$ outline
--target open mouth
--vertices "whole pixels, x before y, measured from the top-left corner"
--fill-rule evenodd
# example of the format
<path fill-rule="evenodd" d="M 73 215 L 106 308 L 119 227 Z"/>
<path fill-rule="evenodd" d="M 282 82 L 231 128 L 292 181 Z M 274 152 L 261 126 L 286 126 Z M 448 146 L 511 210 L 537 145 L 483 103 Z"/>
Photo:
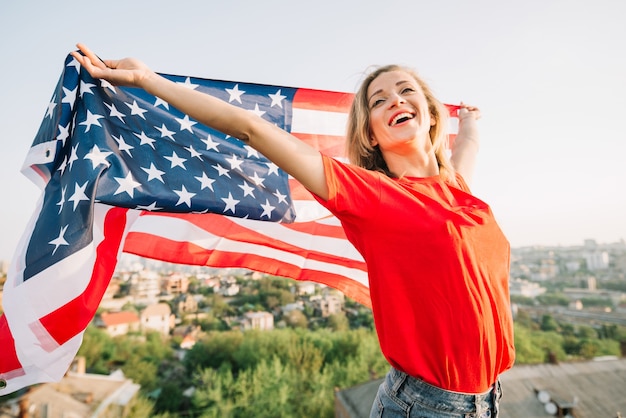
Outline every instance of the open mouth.
<path fill-rule="evenodd" d="M 389 125 L 390 126 L 395 126 L 402 123 L 414 118 L 415 116 L 411 113 L 407 112 L 403 112 L 396 115 L 390 120 Z"/>

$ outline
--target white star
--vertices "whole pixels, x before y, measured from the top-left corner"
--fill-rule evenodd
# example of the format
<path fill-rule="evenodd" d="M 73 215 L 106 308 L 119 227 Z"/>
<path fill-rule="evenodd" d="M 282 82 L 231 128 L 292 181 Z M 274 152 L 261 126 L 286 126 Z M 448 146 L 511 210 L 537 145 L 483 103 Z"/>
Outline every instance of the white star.
<path fill-rule="evenodd" d="M 190 153 L 191 157 L 196 157 L 202 160 L 201 155 L 201 154 L 194 149 L 193 146 L 190 145 L 189 147 L 185 147 L 186 150 Z"/>
<path fill-rule="evenodd" d="M 80 70 L 80 65 L 78 61 L 74 58 L 72 58 L 72 60 L 68 63 L 66 67 L 74 67 L 74 68 L 77 72 L 77 74 Z"/>
<path fill-rule="evenodd" d="M 156 168 L 152 162 L 151 162 L 149 168 L 140 167 L 148 174 L 148 178 L 147 181 L 152 181 L 150 180 L 156 179 L 164 183 L 164 179 L 163 181 L 162 176 L 166 172 L 161 171 Z"/>
<path fill-rule="evenodd" d="M 274 174 L 278 176 L 279 176 L 279 172 L 278 171 L 279 167 L 275 164 L 271 162 L 268 162 L 264 164 L 266 164 L 269 170 L 268 173 L 268 175 Z"/>
<path fill-rule="evenodd" d="M 70 105 L 70 109 L 73 109 L 75 102 L 76 98 L 77 88 L 75 88 L 72 90 L 66 89 L 68 88 L 63 87 L 64 96 L 62 99 L 61 103 L 67 103 Z"/>
<path fill-rule="evenodd" d="M 262 186 L 265 179 L 263 178 L 258 177 L 257 173 L 255 171 L 254 173 L 254 177 L 253 175 L 252 180 L 256 185 L 257 186 Z"/>
<path fill-rule="evenodd" d="M 180 157 L 173 151 L 171 157 L 165 156 L 163 157 L 166 159 L 170 161 L 171 163 L 171 167 L 169 168 L 175 168 L 173 167 L 178 166 L 186 170 L 186 166 L 185 168 L 184 163 L 187 160 Z"/>
<path fill-rule="evenodd" d="M 175 206 L 177 206 L 183 203 L 185 203 L 190 209 L 191 207 L 191 198 L 196 195 L 196 193 L 192 193 L 187 191 L 184 185 L 182 185 L 182 189 L 180 191 L 176 190 L 172 191 L 177 194 L 179 197 L 179 199 Z"/>
<path fill-rule="evenodd" d="M 237 158 L 237 156 L 233 155 L 232 154 L 231 158 L 226 158 L 226 161 L 228 161 L 231 167 L 231 170 L 238 169 L 241 171 L 242 171 L 240 166 L 244 161 L 242 160 Z"/>
<path fill-rule="evenodd" d="M 287 203 L 286 198 L 287 196 L 282 194 L 279 190 L 276 190 L 276 192 L 272 194 L 275 196 L 276 196 L 280 204 L 281 203 Z"/>
<path fill-rule="evenodd" d="M 152 211 L 160 210 L 161 208 L 156 206 L 156 201 L 147 206 L 138 205 L 136 208 L 137 210 L 141 210 Z"/>
<path fill-rule="evenodd" d="M 231 178 L 231 176 L 229 174 L 229 170 L 225 168 L 224 168 L 220 165 L 218 164 L 211 167 L 215 168 L 218 172 L 218 175 L 221 176 L 225 175 L 226 176 L 229 178 Z"/>
<path fill-rule="evenodd" d="M 160 105 L 169 110 L 169 104 L 165 101 L 162 99 L 158 97 L 156 97 L 155 102 L 153 106 L 156 107 Z"/>
<path fill-rule="evenodd" d="M 251 112 L 260 117 L 261 117 L 267 112 L 259 110 L 258 102 L 256 105 L 255 103 L 255 108 L 252 110 L 248 110 Z"/>
<path fill-rule="evenodd" d="M 161 132 L 161 138 L 166 137 L 170 138 L 173 142 L 174 140 L 173 135 L 175 132 L 168 130 L 164 123 L 160 128 L 155 126 L 155 128 Z"/>
<path fill-rule="evenodd" d="M 245 93 L 245 91 L 239 90 L 239 88 L 238 84 L 236 84 L 233 89 L 225 89 L 229 94 L 229 103 L 233 101 L 234 100 L 242 104 L 241 97 L 241 95 Z"/>
<path fill-rule="evenodd" d="M 59 133 L 56 139 L 62 141 L 62 142 L 64 146 L 66 141 L 69 136 L 69 123 L 68 121 L 68 125 L 64 127 L 62 125 L 58 125 Z"/>
<path fill-rule="evenodd" d="M 106 159 L 110 155 L 114 153 L 110 152 L 102 152 L 96 144 L 91 150 L 84 158 L 92 161 L 92 168 L 95 169 L 98 165 L 102 164 L 109 168 L 110 164 Z"/>
<path fill-rule="evenodd" d="M 187 77 L 185 81 L 186 82 L 177 82 L 177 84 L 180 84 L 190 89 L 194 90 L 200 85 L 196 84 L 192 84 L 190 80 L 190 77 Z"/>
<path fill-rule="evenodd" d="M 87 187 L 88 182 L 86 182 L 81 186 L 79 186 L 78 183 L 75 183 L 75 189 L 74 193 L 68 200 L 74 203 L 73 206 L 73 210 L 75 211 L 77 206 L 80 202 L 85 200 L 89 200 L 85 193 L 86 185 Z"/>
<path fill-rule="evenodd" d="M 183 119 L 178 118 L 174 118 L 179 122 L 180 126 L 180 130 L 187 130 L 193 134 L 193 130 L 191 129 L 193 125 L 197 124 L 197 122 L 193 121 L 190 120 L 188 115 L 185 115 Z"/>
<path fill-rule="evenodd" d="M 59 207 L 59 215 L 62 211 L 62 209 L 65 202 L 65 193 L 67 188 L 66 186 L 62 188 L 61 194 L 61 198 L 59 202 L 57 204 Z"/>
<path fill-rule="evenodd" d="M 84 122 L 80 122 L 79 125 L 86 125 L 86 129 L 85 132 L 89 131 L 92 125 L 95 125 L 101 127 L 99 120 L 100 118 L 104 118 L 104 116 L 96 114 L 92 114 L 88 109 L 86 119 Z"/>
<path fill-rule="evenodd" d="M 81 80 L 80 83 L 80 89 L 79 87 L 80 93 L 80 97 L 83 98 L 83 95 L 87 93 L 91 94 L 95 94 L 90 90 L 95 87 L 97 86 L 91 83 L 87 83 Z"/>
<path fill-rule="evenodd" d="M 247 151 L 247 158 L 253 157 L 257 158 L 260 158 L 259 155 L 258 151 L 252 147 L 248 145 L 244 145 L 244 147 Z"/>
<path fill-rule="evenodd" d="M 261 204 L 261 206 L 263 209 L 263 211 L 260 217 L 266 216 L 271 219 L 271 213 L 275 208 L 275 207 L 270 205 L 268 200 L 266 198 L 266 200 L 265 204 Z"/>
<path fill-rule="evenodd" d="M 109 108 L 110 112 L 110 117 L 116 117 L 123 123 L 125 123 L 123 119 L 126 116 L 117 109 L 114 104 L 109 105 L 106 103 L 104 103 L 107 108 Z"/>
<path fill-rule="evenodd" d="M 100 79 L 100 81 L 101 87 L 105 88 L 109 88 L 113 93 L 117 94 L 117 92 L 115 88 L 111 83 L 106 80 L 102 79 Z"/>
<path fill-rule="evenodd" d="M 241 201 L 233 199 L 232 194 L 229 192 L 228 198 L 222 198 L 222 200 L 226 203 L 226 207 L 223 211 L 224 213 L 228 211 L 229 210 L 231 210 L 234 215 L 235 213 L 235 206 Z"/>
<path fill-rule="evenodd" d="M 126 142 L 120 134 L 119 138 L 116 138 L 113 134 L 112 136 L 117 143 L 118 144 L 118 148 L 120 152 L 122 151 L 126 152 L 128 156 L 132 157 L 130 150 L 134 149 L 134 147 Z"/>
<path fill-rule="evenodd" d="M 62 176 L 67 165 L 67 159 L 65 156 L 57 171 L 60 171 Z"/>
<path fill-rule="evenodd" d="M 143 119 L 145 120 L 145 116 L 142 114 L 148 111 L 145 109 L 140 108 L 135 99 L 132 104 L 126 103 L 125 104 L 129 107 L 131 111 L 131 115 L 138 115 Z"/>
<path fill-rule="evenodd" d="M 202 140 L 207 146 L 206 150 L 210 150 L 212 149 L 219 153 L 218 146 L 219 144 L 217 142 L 213 141 L 210 135 L 209 134 L 206 140 Z"/>
<path fill-rule="evenodd" d="M 67 163 L 69 165 L 70 169 L 72 169 L 73 163 L 74 161 L 78 160 L 77 152 L 78 144 L 77 144 L 73 147 L 72 147 L 70 156 Z"/>
<path fill-rule="evenodd" d="M 215 180 L 208 177 L 206 175 L 203 171 L 201 177 L 195 177 L 201 184 L 201 190 L 203 190 L 206 188 L 211 189 L 209 190 L 214 191 L 212 184 L 216 181 Z"/>
<path fill-rule="evenodd" d="M 282 108 L 282 100 L 286 98 L 286 96 L 281 95 L 281 89 L 279 89 L 275 94 L 271 94 L 267 95 L 272 99 L 271 106 L 269 107 L 273 107 L 276 105 Z"/>
<path fill-rule="evenodd" d="M 69 225 L 67 225 L 61 228 L 61 229 L 58 237 L 48 243 L 55 246 L 55 247 L 52 253 L 54 255 L 59 246 L 64 245 L 69 245 L 69 243 L 65 240 L 64 235 Z"/>
<path fill-rule="evenodd" d="M 244 197 L 249 195 L 250 196 L 254 198 L 255 197 L 253 191 L 254 193 L 254 188 L 244 181 L 242 185 L 239 185 L 239 186 L 244 192 Z"/>
<path fill-rule="evenodd" d="M 132 133 L 140 139 L 140 146 L 143 145 L 148 144 L 152 149 L 156 149 L 155 148 L 153 144 L 155 140 L 149 137 L 142 131 L 141 130 L 141 134 L 138 134 L 134 132 Z"/>
<path fill-rule="evenodd" d="M 44 117 L 45 118 L 50 117 L 52 120 L 54 109 L 55 109 L 57 104 L 55 100 L 56 99 L 56 95 L 55 94 L 48 105 L 46 113 Z"/>
<path fill-rule="evenodd" d="M 125 178 L 117 177 L 113 178 L 118 182 L 119 186 L 117 190 L 115 191 L 114 195 L 121 194 L 119 193 L 126 192 L 131 198 L 135 196 L 134 195 L 134 189 L 140 187 L 141 183 L 136 182 L 132 176 L 132 172 L 128 172 L 127 176 Z"/>

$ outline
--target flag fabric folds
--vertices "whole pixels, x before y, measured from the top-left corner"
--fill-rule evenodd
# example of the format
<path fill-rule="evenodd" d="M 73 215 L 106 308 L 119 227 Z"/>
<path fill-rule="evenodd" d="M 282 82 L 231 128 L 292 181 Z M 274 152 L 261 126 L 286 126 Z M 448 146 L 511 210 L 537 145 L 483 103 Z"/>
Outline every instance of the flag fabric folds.
<path fill-rule="evenodd" d="M 114 87 L 105 81 L 92 79 L 69 54 L 60 79 L 22 169 L 43 191 L 10 266 L 3 299 L 4 315 L 0 317 L 0 395 L 11 393 L 29 385 L 62 379 L 80 346 L 84 330 L 93 318 L 122 252 L 179 264 L 245 268 L 298 280 L 309 280 L 335 287 L 362 304 L 370 306 L 365 261 L 347 240 L 340 223 L 316 202 L 302 186 L 249 146 L 192 120 L 167 103 L 139 89 Z M 330 156 L 342 159 L 344 130 L 353 94 L 166 75 L 173 81 L 240 106 L 281 127 Z"/>

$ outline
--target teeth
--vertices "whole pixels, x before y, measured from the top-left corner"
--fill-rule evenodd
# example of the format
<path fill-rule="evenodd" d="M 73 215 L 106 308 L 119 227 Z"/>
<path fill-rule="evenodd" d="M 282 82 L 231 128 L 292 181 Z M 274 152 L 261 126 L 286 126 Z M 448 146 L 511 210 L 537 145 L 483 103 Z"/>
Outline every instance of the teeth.
<path fill-rule="evenodd" d="M 391 122 L 391 126 L 395 126 L 398 122 L 400 120 L 404 118 L 408 118 L 409 119 L 413 118 L 413 115 L 407 112 L 405 112 L 397 115 L 393 118 Z"/>

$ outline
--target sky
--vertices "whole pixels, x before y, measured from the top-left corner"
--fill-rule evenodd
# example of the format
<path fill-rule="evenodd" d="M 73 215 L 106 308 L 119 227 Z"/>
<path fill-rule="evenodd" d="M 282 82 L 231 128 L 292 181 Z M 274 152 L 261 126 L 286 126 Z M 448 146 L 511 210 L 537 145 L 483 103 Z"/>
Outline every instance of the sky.
<path fill-rule="evenodd" d="M 102 58 L 138 57 L 158 72 L 206 78 L 350 92 L 354 92 L 368 67 L 396 63 L 415 68 L 444 103 L 467 103 L 480 107 L 481 146 L 472 188 L 475 195 L 490 204 L 512 247 L 581 245 L 586 238 L 611 244 L 626 238 L 626 136 L 622 127 L 626 111 L 626 56 L 624 52 L 626 3 L 621 0 L 527 0 L 515 3 L 495 0 L 458 1 L 334 0 L 297 1 L 251 0 L 212 1 L 110 0 L 103 2 L 69 0 L 57 1 L 0 2 L 0 197 L 0 260 L 11 260 L 41 193 L 21 172 L 23 161 L 44 116 L 67 55 L 79 41 L 88 45 Z"/>

